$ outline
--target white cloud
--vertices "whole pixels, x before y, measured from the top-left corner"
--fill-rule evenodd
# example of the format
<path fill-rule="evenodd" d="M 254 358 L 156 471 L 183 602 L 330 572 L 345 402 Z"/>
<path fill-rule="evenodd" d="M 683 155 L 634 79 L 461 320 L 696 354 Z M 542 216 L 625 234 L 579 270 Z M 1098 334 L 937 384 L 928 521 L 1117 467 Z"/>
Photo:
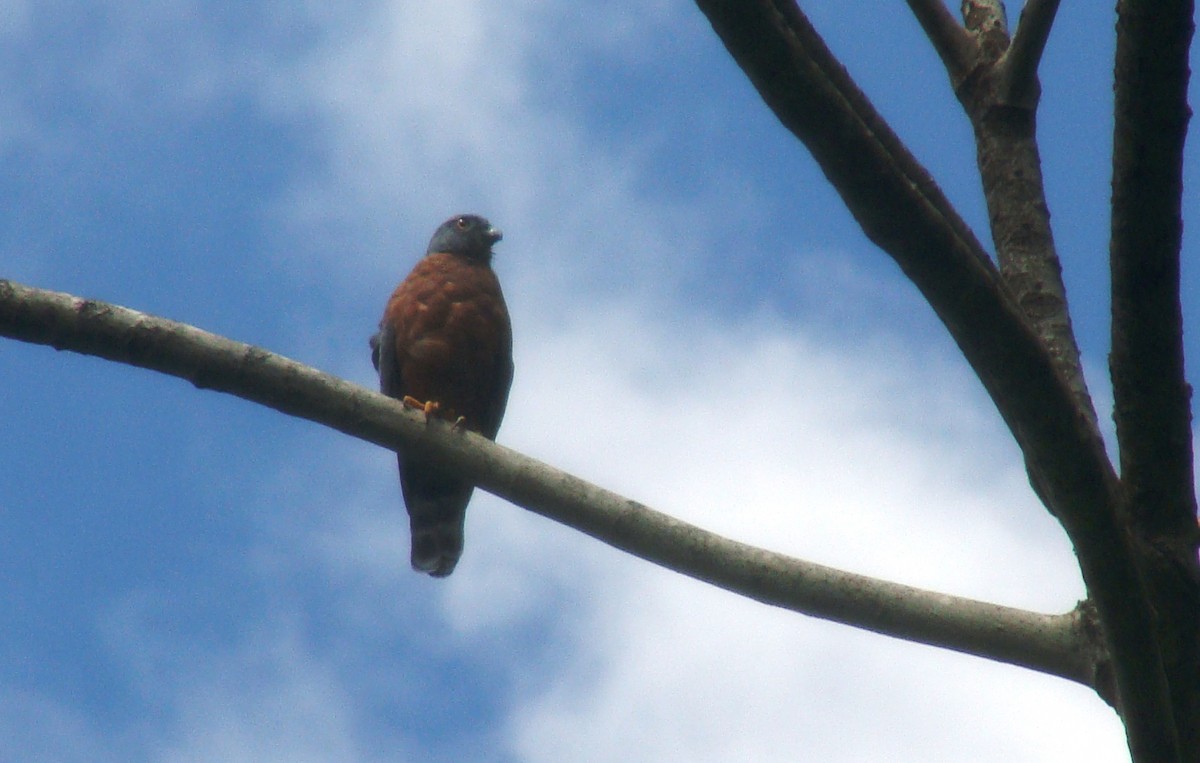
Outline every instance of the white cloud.
<path fill-rule="evenodd" d="M 798 328 L 757 321 L 728 327 L 696 321 L 663 324 L 646 306 L 593 304 L 573 324 L 535 325 L 517 360 L 517 384 L 500 441 L 680 517 L 738 538 L 814 560 L 952 593 L 1053 612 L 1069 610 L 1082 591 L 1069 546 L 1029 492 L 1014 448 L 970 377 L 948 359 L 889 351 L 885 333 L 863 340 L 864 349 L 821 346 Z M 508 676 L 510 749 L 517 760 L 783 760 L 803 756 L 831 760 L 1059 760 L 1071 748 L 1099 761 L 1125 759 L 1122 732 L 1114 715 L 1091 692 L 1058 679 L 858 631 L 762 606 L 656 568 L 486 496 L 478 496 L 469 515 L 466 555 L 454 577 L 439 587 L 405 584 L 404 534 L 390 494 L 379 516 L 369 500 L 325 562 L 351 580 L 359 566 L 378 582 L 346 593 L 372 602 L 397 585 L 410 592 L 408 622 L 436 596 L 441 616 L 417 618 L 431 639 L 453 635 L 454 647 Z M 545 644 L 515 646 L 536 634 Z"/>
<path fill-rule="evenodd" d="M 185 763 L 189 761 L 278 761 L 283 762 L 388 760 L 375 754 L 368 743 L 385 738 L 398 753 L 408 745 L 401 731 L 386 730 L 369 737 L 360 734 L 361 716 L 369 702 L 356 692 L 361 688 L 339 663 L 342 655 L 314 644 L 286 579 L 276 577 L 278 599 L 246 621 L 231 641 L 214 639 L 210 633 L 192 631 L 180 622 L 176 591 L 142 589 L 105 613 L 101 628 L 113 654 L 150 712 L 151 722 L 133 725 L 140 732 L 129 737 L 126 750 L 107 759 Z"/>
<path fill-rule="evenodd" d="M 598 146 L 583 119 L 583 100 L 567 92 L 551 97 L 545 84 L 565 75 L 573 64 L 546 60 L 550 47 L 608 51 L 635 33 L 626 16 L 644 14 L 621 5 L 598 11 L 603 22 L 596 28 L 563 21 L 575 8 L 484 0 L 457 0 L 438 4 L 376 3 L 352 22 L 346 20 L 293 66 L 283 67 L 262 91 L 263 103 L 278 115 L 319 127 L 315 132 L 327 163 L 305 178 L 278 207 L 280 220 L 299 235 L 330 240 L 327 246 L 315 247 L 321 272 L 338 277 L 398 278 L 420 252 L 438 221 L 459 210 L 483 212 L 509 233 L 497 256 L 507 283 L 544 296 L 543 310 L 570 310 L 577 291 L 600 288 L 657 293 L 670 289 L 683 271 L 677 258 L 694 256 L 714 229 L 707 208 L 728 192 L 718 187 L 697 190 L 699 198 L 684 203 L 657 189 L 657 181 L 642 174 L 647 153 L 654 151 L 654 136 L 609 150 Z M 668 16 L 661 5 L 638 32 L 650 40 Z M 351 230 L 357 256 L 348 258 L 337 233 L 342 225 Z M 720 202 L 739 214 L 753 201 L 750 194 Z"/>
<path fill-rule="evenodd" d="M 230 763 L 271 761 L 302 763 L 306 761 L 359 760 L 368 759 L 356 745 L 354 704 L 334 672 L 323 665 L 321 659 L 279 632 L 271 632 L 267 644 L 247 643 L 244 652 L 205 665 L 207 675 L 187 688 L 188 693 L 177 698 L 181 709 L 162 747 L 151 752 L 152 759 L 170 763 L 222 760 Z"/>
<path fill-rule="evenodd" d="M 557 329 L 537 326 L 518 352 L 518 375 L 502 440 L 681 517 L 748 540 L 828 563 L 871 568 L 876 573 L 920 578 L 910 582 L 954 588 L 964 582 L 951 568 L 938 577 L 922 571 L 951 564 L 979 565 L 978 548 L 994 544 L 996 532 L 1024 539 L 1031 524 L 1053 538 L 1056 526 L 1033 502 L 1017 458 L 995 416 L 979 414 L 989 404 L 962 367 L 937 356 L 913 357 L 891 347 L 884 334 L 846 349 L 821 345 L 801 328 L 763 321 L 722 327 L 694 317 L 666 323 L 648 307 L 626 309 L 594 303 L 574 323 Z M 1038 552 L 1050 552 L 1071 573 L 1068 547 L 1053 540 Z M 1065 609 L 1077 592 L 1078 579 L 1070 578 L 1057 592 Z M 912 551 L 919 542 L 933 545 L 939 565 Z M 913 523 L 916 514 L 935 516 L 934 523 Z M 1050 596 L 1040 584 L 1033 596 Z"/>
<path fill-rule="evenodd" d="M 367 270 L 395 270 L 394 241 L 394 219 L 421 220 L 416 237 L 452 208 L 477 207 L 511 230 L 498 264 L 515 309 L 518 374 L 502 442 L 712 530 L 814 560 L 926 587 L 1048 611 L 1066 611 L 1082 593 L 1069 547 L 1028 489 L 1015 448 L 962 366 L 883 330 L 839 347 L 794 325 L 752 315 L 726 326 L 675 301 L 680 260 L 704 252 L 709 230 L 728 203 L 703 192 L 685 206 L 654 190 L 635 145 L 620 155 L 599 151 L 571 104 L 547 103 L 534 85 L 540 46 L 562 43 L 535 33 L 544 22 L 530 6 L 459 2 L 434 6 L 382 3 L 367 20 L 316 51 L 271 94 L 280 113 L 317 114 L 332 164 L 280 208 L 309 232 L 343 221 L 376 227 L 379 247 L 356 261 Z M 456 648 L 483 658 L 510 681 L 509 745 L 518 760 L 740 760 L 987 759 L 1057 760 L 1090 744 L 1090 760 L 1123 760 L 1121 726 L 1090 692 L 1047 677 L 775 611 L 656 569 L 481 495 L 471 508 L 465 557 L 454 577 L 438 588 L 407 582 L 392 493 L 381 515 L 365 497 L 352 522 L 324 537 L 321 563 L 364 586 L 346 595 L 376 602 L 381 587 L 402 586 L 425 616 L 431 589 L 439 599 L 440 619 L 419 618 L 422 628 L 454 634 Z M 622 294 L 594 288 L 604 273 L 623 275 Z M 858 307 L 870 314 L 873 290 L 855 282 Z M 548 643 L 507 649 L 531 633 Z M 618 39 L 629 26 L 606 25 Z"/>
<path fill-rule="evenodd" d="M 112 5 L 96 36 L 93 61 L 71 74 L 115 115 L 146 107 L 182 121 L 252 90 L 271 114 L 307 129 L 313 169 L 275 209 L 292 226 L 282 252 L 318 253 L 319 262 L 285 261 L 282 278 L 301 270 L 362 283 L 399 275 L 442 215 L 468 207 L 489 214 L 510 233 L 497 259 L 517 320 L 518 376 L 501 441 L 663 510 L 728 535 L 821 562 L 918 585 L 1045 611 L 1066 611 L 1082 593 L 1070 548 L 1030 494 L 1014 447 L 974 382 L 958 363 L 888 331 L 823 334 L 757 312 L 724 324 L 678 297 L 680 273 L 710 257 L 714 233 L 756 215 L 758 189 L 718 177 L 679 200 L 649 166 L 663 138 L 654 101 L 645 102 L 646 131 L 617 146 L 597 139 L 609 126 L 586 121 L 578 54 L 642 65 L 704 23 L 692 9 L 665 2 L 611 2 L 580 12 L 574 4 L 495 0 L 276 4 L 255 20 L 263 36 L 232 37 L 196 2 L 173 0 L 152 6 Z M 106 625 L 118 669 L 161 715 L 124 733 L 98 728 L 80 707 L 9 686 L 0 696 L 0 746 L 11 759 L 128 760 L 130 748 L 162 761 L 454 759 L 454 743 L 432 750 L 363 709 L 371 697 L 395 698 L 423 722 L 449 724 L 451 736 L 474 722 L 421 702 L 421 682 L 439 675 L 430 659 L 452 657 L 496 678 L 505 712 L 494 728 L 464 730 L 526 763 L 548 760 L 1126 760 L 1120 724 L 1091 692 L 1063 681 L 775 610 L 666 572 L 485 495 L 477 495 L 469 517 L 466 555 L 455 577 L 438 584 L 407 570 L 407 531 L 389 456 L 340 443 L 322 454 L 298 453 L 256 498 L 268 520 L 251 568 L 273 600 L 230 639 L 179 638 L 131 605 Z M 800 259 L 794 284 L 801 301 L 871 315 L 887 296 L 834 253 Z M 0 149 L 58 139 L 20 96 L 0 96 Z M 0 38 L 17 38 L 30 28 L 30 3 L 10 2 L 0 10 Z M 307 614 L 336 614 L 324 643 L 305 634 Z M 338 225 L 353 231 L 356 248 L 311 246 L 311 237 L 336 238 Z M 694 113 L 721 120 L 721 92 Z M 354 338 L 347 351 L 363 367 L 362 342 Z M 16 83 L 29 67 L 19 60 L 8 76 Z"/>
<path fill-rule="evenodd" d="M 1066 611 L 1081 593 L 1068 546 L 1028 491 L 1015 450 L 975 384 L 957 363 L 880 331 L 837 346 L 795 324 L 750 314 L 726 325 L 676 299 L 679 273 L 705 251 L 712 226 L 730 224 L 731 202 L 707 188 L 685 203 L 669 197 L 646 174 L 642 145 L 600 151 L 570 100 L 551 103 L 535 86 L 547 47 L 588 39 L 578 31 L 547 37 L 562 26 L 534 3 L 454 0 L 432 4 L 369 2 L 361 18 L 310 6 L 321 40 L 294 64 L 274 64 L 261 96 L 274 114 L 312 124 L 318 168 L 277 209 L 299 235 L 343 226 L 374 231 L 376 247 L 353 254 L 330 246 L 319 265 L 324 278 L 395 271 L 396 226 L 414 221 L 420 237 L 449 211 L 477 207 L 511 230 L 498 262 L 514 304 L 519 371 L 501 441 L 660 509 L 734 537 L 818 561 L 921 586 L 1050 611 Z M 395 735 L 359 713 L 358 692 L 385 685 L 398 694 L 413 692 L 414 677 L 385 656 L 398 639 L 433 653 L 458 652 L 503 677 L 508 713 L 494 732 L 518 760 L 860 760 L 1003 759 L 1124 758 L 1120 724 L 1089 692 L 1060 681 L 777 611 L 662 571 L 483 495 L 471 506 L 465 559 L 453 578 L 439 585 L 407 571 L 406 532 L 388 456 L 347 448 L 345 454 L 298 454 L 287 477 L 264 487 L 260 501 L 295 499 L 261 551 L 259 575 L 279 587 L 278 600 L 231 646 L 209 650 L 167 641 L 137 619 L 119 627 L 120 654 L 148 692 L 174 709 L 171 723 L 151 731 L 153 756 L 161 760 L 359 760 L 373 756 L 371 740 Z M 337 595 L 333 646 L 309 643 L 290 619 L 305 606 L 294 589 L 316 570 Z M 647 33 L 612 6 L 591 51 L 606 55 Z M 204 43 L 183 53 L 197 70 L 216 65 Z M 185 89 L 203 94 L 208 80 L 200 70 Z M 868 314 L 873 287 L 852 292 Z M 112 69 L 124 83 L 138 62 Z M 162 678 L 162 662 L 188 666 Z"/>
<path fill-rule="evenodd" d="M 606 319 L 543 334 L 520 366 L 526 380 L 502 435 L 505 441 L 691 521 L 773 549 L 917 585 L 1049 611 L 1067 611 L 1082 592 L 1069 548 L 1054 524 L 1033 501 L 1005 432 L 994 421 L 970 413 L 985 402 L 966 376 L 944 360 L 887 354 L 876 341 L 867 356 L 814 345 L 795 329 L 785 336 L 774 326 L 663 326 L 647 316 L 597 309 Z M 583 614 L 572 609 L 564 663 L 513 698 L 513 744 L 520 760 L 792 760 L 798 755 L 829 760 L 1059 760 L 1069 744 L 1086 744 L 1090 760 L 1123 760 L 1123 736 L 1115 716 L 1085 689 L 1021 670 L 899 642 L 763 607 L 637 562 L 595 553 L 571 576 L 572 600 L 586 603 Z M 560 576 L 559 567 L 545 564 L 545 542 L 530 541 L 513 548 L 511 565 L 527 569 L 518 579 Z M 578 552 L 574 540 L 561 539 L 560 559 Z M 465 559 L 463 577 L 475 575 L 476 564 Z M 490 534 L 475 521 L 474 536 Z"/>

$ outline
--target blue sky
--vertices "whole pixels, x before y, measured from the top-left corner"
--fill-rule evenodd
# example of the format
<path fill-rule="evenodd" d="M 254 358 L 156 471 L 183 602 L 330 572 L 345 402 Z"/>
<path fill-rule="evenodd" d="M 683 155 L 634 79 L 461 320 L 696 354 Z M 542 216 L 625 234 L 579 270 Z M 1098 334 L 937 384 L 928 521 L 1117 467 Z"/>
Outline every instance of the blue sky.
<path fill-rule="evenodd" d="M 0 1 L 0 260 L 5 278 L 124 304 L 259 345 L 373 387 L 366 345 L 387 296 L 449 214 L 480 211 L 506 232 L 495 259 L 515 321 L 516 377 L 500 442 L 722 533 L 824 563 L 949 592 L 1050 612 L 1067 611 L 1083 593 L 1067 542 L 1030 493 L 1015 446 L 934 317 L 890 261 L 867 242 L 802 147 L 774 121 L 691 4 L 658 0 L 600 4 L 483 1 L 212 4 L 187 1 L 123 4 Z M 1063 681 L 765 608 L 624 556 L 483 493 L 471 503 L 465 557 L 452 578 L 434 582 L 408 570 L 407 529 L 391 455 L 362 442 L 146 371 L 2 341 L 0 572 L 0 759 L 84 761 L 724 761 L 1127 760 L 1120 723 L 1091 692 Z M 1051 210 L 1090 383 L 1106 419 L 1107 267 L 1112 27 L 1109 4 L 1075 3 L 1063 6 L 1044 61 L 1040 135 Z M 969 131 L 940 66 L 901 2 L 804 3 L 833 49 L 987 242 Z M 1196 270 L 1187 264 L 1185 295 L 1196 293 Z M 1193 144 L 1187 177 L 1199 181 Z"/>

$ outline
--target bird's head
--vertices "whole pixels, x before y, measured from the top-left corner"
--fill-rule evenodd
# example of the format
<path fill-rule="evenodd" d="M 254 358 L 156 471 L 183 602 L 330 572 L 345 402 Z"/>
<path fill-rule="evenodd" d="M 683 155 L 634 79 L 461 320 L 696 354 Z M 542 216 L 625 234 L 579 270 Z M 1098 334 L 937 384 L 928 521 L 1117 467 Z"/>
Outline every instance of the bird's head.
<path fill-rule="evenodd" d="M 488 220 L 478 215 L 464 214 L 454 216 L 442 224 L 435 232 L 428 246 L 427 254 L 442 252 L 458 255 L 488 264 L 492 256 L 492 245 L 502 239 L 502 232 L 491 225 Z"/>

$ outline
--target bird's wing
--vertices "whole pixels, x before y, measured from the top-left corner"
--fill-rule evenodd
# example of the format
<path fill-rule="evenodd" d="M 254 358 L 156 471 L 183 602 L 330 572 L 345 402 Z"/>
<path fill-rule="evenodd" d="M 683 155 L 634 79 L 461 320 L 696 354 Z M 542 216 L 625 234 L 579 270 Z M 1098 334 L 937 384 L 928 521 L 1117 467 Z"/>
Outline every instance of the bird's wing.
<path fill-rule="evenodd" d="M 379 374 L 380 390 L 383 394 L 396 398 L 399 393 L 399 384 L 401 377 L 397 354 L 394 330 L 386 322 L 372 339 L 372 361 Z"/>
<path fill-rule="evenodd" d="M 371 360 L 374 368 L 378 373 L 379 367 L 380 343 L 380 332 L 377 332 L 369 338 L 369 345 L 371 352 Z"/>
<path fill-rule="evenodd" d="M 513 377 L 514 369 L 510 342 L 499 354 L 496 365 L 496 372 L 492 388 L 488 393 L 487 404 L 480 422 L 480 432 L 490 439 L 495 439 L 505 410 Z"/>

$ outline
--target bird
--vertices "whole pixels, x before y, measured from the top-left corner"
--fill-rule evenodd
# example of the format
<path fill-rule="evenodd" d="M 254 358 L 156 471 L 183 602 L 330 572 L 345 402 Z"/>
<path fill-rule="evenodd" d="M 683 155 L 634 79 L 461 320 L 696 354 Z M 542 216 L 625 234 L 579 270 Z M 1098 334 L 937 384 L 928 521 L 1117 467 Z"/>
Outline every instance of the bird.
<path fill-rule="evenodd" d="M 381 392 L 434 416 L 454 423 L 454 428 L 470 430 L 494 441 L 504 414 L 513 377 L 511 320 L 498 278 L 491 266 L 493 245 L 502 239 L 502 232 L 480 215 L 459 213 L 438 226 L 424 255 L 389 297 L 377 332 L 370 340 L 373 364 L 378 373 Z M 415 455 L 397 452 L 402 496 L 411 522 L 411 568 L 439 579 L 452 573 L 463 551 L 465 513 L 475 485 Z"/>

